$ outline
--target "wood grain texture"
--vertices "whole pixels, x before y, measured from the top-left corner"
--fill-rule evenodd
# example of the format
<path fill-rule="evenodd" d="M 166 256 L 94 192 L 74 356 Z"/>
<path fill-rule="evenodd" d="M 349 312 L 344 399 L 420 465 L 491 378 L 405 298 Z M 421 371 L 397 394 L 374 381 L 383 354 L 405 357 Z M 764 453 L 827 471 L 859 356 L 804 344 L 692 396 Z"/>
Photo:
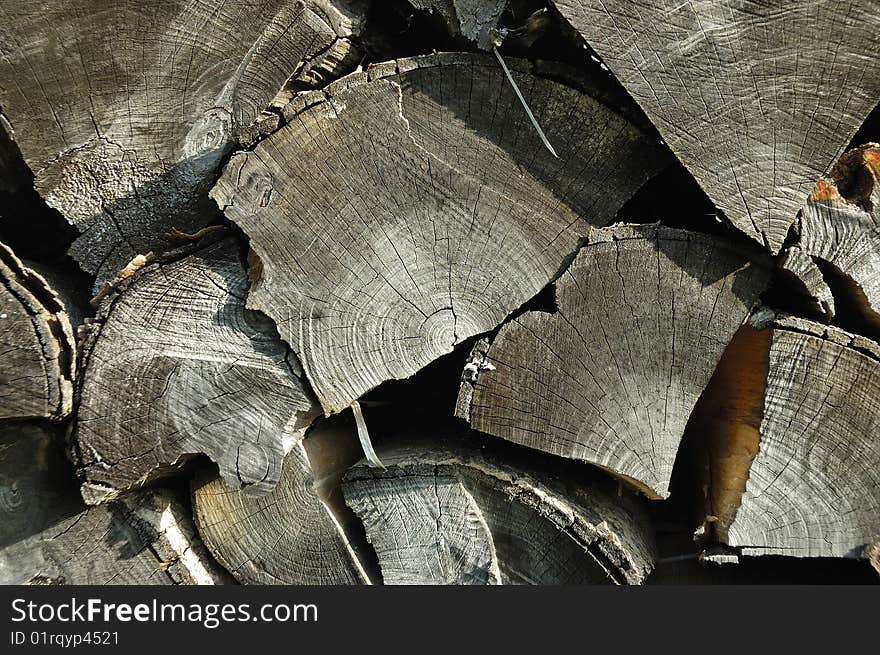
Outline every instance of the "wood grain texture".
<path fill-rule="evenodd" d="M 777 252 L 814 181 L 831 167 L 880 98 L 880 60 L 870 55 L 880 47 L 880 4 L 874 0 L 795 2 L 744 0 L 657 0 L 635 3 L 624 0 L 555 0 L 554 4 L 588 42 L 646 112 L 670 146 L 715 203 L 737 227 Z"/>
<path fill-rule="evenodd" d="M 770 275 L 769 262 L 760 249 L 737 246 L 716 237 L 651 225 L 595 229 L 556 286 L 556 312 L 528 312 L 506 324 L 490 344 L 475 375 L 471 370 L 464 380 L 456 414 L 469 420 L 473 428 L 540 450 L 602 466 L 632 482 L 650 496 L 666 497 L 672 468 L 689 415 L 728 343 L 765 287 Z"/>
<path fill-rule="evenodd" d="M 591 478 L 587 472 L 577 481 L 564 481 L 538 464 L 539 458 L 525 456 L 499 457 L 476 435 L 456 444 L 443 442 L 442 435 L 418 431 L 378 451 L 386 469 L 371 468 L 364 462 L 349 470 L 342 483 L 346 501 L 364 522 L 368 539 L 376 550 L 385 584 L 640 584 L 654 565 L 654 541 L 643 506 L 631 492 L 618 496 L 616 484 L 606 479 Z"/>
<path fill-rule="evenodd" d="M 228 575 L 213 564 L 198 539 L 187 509 L 173 493 L 165 490 L 146 490 L 135 492 L 121 500 L 97 507 L 86 507 L 78 496 L 69 464 L 63 460 L 50 434 L 43 428 L 33 425 L 0 427 L 0 584 L 216 584 L 228 581 Z"/>
<path fill-rule="evenodd" d="M 214 218 L 206 194 L 219 164 L 241 129 L 251 123 L 303 61 L 319 56 L 338 36 L 326 12 L 335 4 L 326 0 L 249 2 L 224 0 L 170 1 L 148 4 L 131 0 L 28 0 L 0 10 L 0 40 L 4 51 L 0 63 L 0 106 L 14 130 L 14 138 L 36 177 L 35 184 L 41 195 L 83 233 L 70 250 L 83 267 L 103 282 L 136 255 L 168 245 L 162 235 L 173 227 L 190 233 Z"/>
<path fill-rule="evenodd" d="M 604 225 L 612 220 L 618 208 L 667 161 L 663 150 L 622 118 L 587 94 L 535 76 L 522 66 L 515 66 L 522 87 L 547 133 L 559 146 L 560 160 L 546 152 L 496 62 L 486 56 L 461 54 L 424 57 L 387 63 L 333 83 L 317 104 L 286 113 L 289 123 L 249 152 L 235 154 L 211 194 L 226 214 L 246 232 L 263 268 L 250 290 L 249 303 L 275 319 L 281 334 L 299 356 L 326 413 L 337 412 L 383 381 L 408 377 L 473 334 L 492 329 L 556 275 L 589 224 Z"/>
<path fill-rule="evenodd" d="M 310 458 L 306 442 L 321 441 L 323 447 L 335 450 L 331 441 L 340 436 L 332 432 L 317 434 L 313 432 L 286 456 L 279 482 L 270 494 L 255 499 L 225 486 L 216 475 L 201 475 L 193 483 L 193 507 L 199 532 L 213 555 L 243 584 L 347 585 L 368 582 L 368 577 L 356 556 L 356 545 L 352 545 L 321 488 L 335 471 L 323 470 L 320 463 L 313 464 L 315 453 Z M 350 454 L 342 460 L 352 464 L 361 456 L 357 447 L 357 455 Z"/>
<path fill-rule="evenodd" d="M 880 350 L 873 341 L 799 318 L 781 317 L 770 324 L 769 370 L 761 424 L 759 448 L 750 469 L 742 502 L 728 530 L 727 543 L 748 555 L 776 554 L 798 557 L 867 557 L 869 549 L 880 541 Z"/>
<path fill-rule="evenodd" d="M 152 264 L 131 277 L 102 305 L 95 325 L 83 347 L 84 370 L 79 383 L 78 410 L 73 433 L 86 500 L 97 501 L 143 483 L 201 453 L 216 461 L 225 484 L 257 494 L 269 492 L 279 478 L 283 455 L 300 437 L 318 410 L 302 381 L 294 359 L 266 317 L 245 309 L 246 272 L 237 244 L 224 239 L 173 262 Z"/>
<path fill-rule="evenodd" d="M 21 419 L 44 418 L 59 420 L 67 416 L 72 407 L 74 368 L 74 339 L 64 306 L 42 277 L 24 265 L 6 245 L 0 243 L 0 419 Z"/>
<path fill-rule="evenodd" d="M 804 252 L 828 266 L 826 274 L 844 281 L 837 293 L 844 293 L 848 301 L 880 336 L 880 187 L 880 145 L 868 144 L 847 153 L 837 162 L 829 177 L 820 179 L 814 187 L 801 213 L 800 228 L 800 245 Z M 809 274 L 803 277 L 806 284 L 810 279 Z"/>
<path fill-rule="evenodd" d="M 813 259 L 799 244 L 788 247 L 781 252 L 777 261 L 780 268 L 783 272 L 789 288 L 797 290 L 799 298 L 805 303 L 803 313 L 808 317 L 826 322 L 830 322 L 834 318 L 836 309 L 834 296 L 825 279 L 822 272 Z"/>

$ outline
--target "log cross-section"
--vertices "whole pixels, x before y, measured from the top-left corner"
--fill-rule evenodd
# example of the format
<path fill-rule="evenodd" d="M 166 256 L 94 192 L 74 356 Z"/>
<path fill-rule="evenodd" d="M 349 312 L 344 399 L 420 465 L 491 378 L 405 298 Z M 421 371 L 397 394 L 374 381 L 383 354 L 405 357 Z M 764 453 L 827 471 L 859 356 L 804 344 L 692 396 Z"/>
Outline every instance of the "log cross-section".
<path fill-rule="evenodd" d="M 781 247 L 814 180 L 827 172 L 880 99 L 880 58 L 873 55 L 880 47 L 880 8 L 875 0 L 801 2 L 742 0 L 651 0 L 645 3 L 628 0 L 553 0 L 555 4 L 643 108 L 671 148 L 721 210 L 738 228 L 776 251 Z"/>
<path fill-rule="evenodd" d="M 76 584 L 80 585 L 117 584 L 218 584 L 230 581 L 229 575 L 213 563 L 199 539 L 185 503 L 170 490 L 139 490 L 117 501 L 96 507 L 85 506 L 78 494 L 68 462 L 63 460 L 52 433 L 37 425 L 0 426 L 0 584 Z"/>
<path fill-rule="evenodd" d="M 246 271 L 237 245 L 227 238 L 179 260 L 151 265 L 132 276 L 120 289 L 105 300 L 94 327 L 83 346 L 84 369 L 79 384 L 77 415 L 73 433 L 86 500 L 98 501 L 138 485 L 202 452 L 218 463 L 223 481 L 234 487 L 243 487 L 250 493 L 267 493 L 279 478 L 283 455 L 300 437 L 317 411 L 309 391 L 303 385 L 293 358 L 265 317 L 245 309 Z"/>
<path fill-rule="evenodd" d="M 759 410 L 760 428 L 757 444 L 743 470 L 739 504 L 726 504 L 712 520 L 721 523 L 717 538 L 747 555 L 783 555 L 799 557 L 870 557 L 880 540 L 880 349 L 875 342 L 834 328 L 795 318 L 781 317 L 762 330 L 767 373 L 766 386 Z M 717 449 L 712 464 L 733 449 Z M 727 380 L 731 389 L 738 389 L 737 379 Z M 723 483 L 712 478 L 710 486 Z"/>
<path fill-rule="evenodd" d="M 350 469 L 343 481 L 344 499 L 364 523 L 368 540 L 374 545 L 385 584 L 641 584 L 654 566 L 655 546 L 649 520 L 640 498 L 595 471 L 569 471 L 564 463 L 523 453 L 503 452 L 473 433 L 457 441 L 446 441 L 436 428 L 404 433 L 378 452 L 386 468 L 374 468 L 364 461 Z"/>
<path fill-rule="evenodd" d="M 555 312 L 527 312 L 504 326 L 488 348 L 476 348 L 470 370 L 466 371 L 456 412 L 474 428 L 539 450 L 600 465 L 632 482 L 650 496 L 665 498 L 679 445 L 689 416 L 726 346 L 765 287 L 770 274 L 769 261 L 758 248 L 741 248 L 716 237 L 649 225 L 606 228 L 592 231 L 586 244 L 558 282 Z"/>
<path fill-rule="evenodd" d="M 51 0 L 44 2 L 25 2 L 0 8 L 0 105 L 13 130 L 13 137 L 34 174 L 38 192 L 82 233 L 70 251 L 84 268 L 104 282 L 134 256 L 168 244 L 163 235 L 172 228 L 192 232 L 215 218 L 205 195 L 225 154 L 230 150 L 237 134 L 254 120 L 302 63 L 322 55 L 341 35 L 334 30 L 348 24 L 329 0 L 272 0 L 253 4 L 219 0 L 144 2 L 136 0 Z"/>
<path fill-rule="evenodd" d="M 326 413 L 338 412 L 367 391 L 390 379 L 406 378 L 471 336 L 494 328 L 556 276 L 588 225 L 606 225 L 629 197 L 669 161 L 661 145 L 590 95 L 534 75 L 524 64 L 510 63 L 544 129 L 559 146 L 559 160 L 546 151 L 494 58 L 478 55 L 439 55 L 392 62 L 340 80 L 327 88 L 325 100 L 291 115 L 288 124 L 250 151 L 234 155 L 212 194 L 227 215 L 246 232 L 262 266 L 249 294 L 249 302 L 276 320 L 282 336 L 298 354 Z"/>

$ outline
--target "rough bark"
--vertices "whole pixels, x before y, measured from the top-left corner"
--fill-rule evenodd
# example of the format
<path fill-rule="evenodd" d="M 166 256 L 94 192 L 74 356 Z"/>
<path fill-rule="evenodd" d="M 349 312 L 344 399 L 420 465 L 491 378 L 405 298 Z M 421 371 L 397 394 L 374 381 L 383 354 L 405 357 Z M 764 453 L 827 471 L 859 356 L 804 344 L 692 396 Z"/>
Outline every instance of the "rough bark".
<path fill-rule="evenodd" d="M 482 355 L 478 351 L 464 377 L 456 413 L 476 429 L 550 453 L 597 464 L 634 483 L 651 497 L 667 497 L 671 472 L 688 417 L 725 348 L 766 285 L 770 272 L 769 262 L 758 249 L 744 248 L 714 237 L 651 225 L 614 227 L 592 231 L 581 251 L 557 283 L 556 312 L 528 312 L 506 324 Z"/>
<path fill-rule="evenodd" d="M 228 239 L 207 246 L 179 260 L 151 264 L 126 279 L 113 293 L 106 297 L 83 349 L 84 370 L 79 383 L 77 415 L 73 433 L 84 496 L 89 502 L 97 502 L 157 477 L 202 452 L 218 464 L 223 481 L 233 487 L 243 487 L 247 493 L 266 493 L 278 482 L 283 454 L 293 446 L 318 411 L 293 358 L 265 317 L 245 309 L 246 273 L 237 245 Z"/>
<path fill-rule="evenodd" d="M 318 104 L 290 113 L 288 124 L 253 150 L 234 156 L 211 195 L 248 236 L 262 268 L 250 290 L 249 303 L 276 319 L 282 336 L 298 354 L 326 413 L 337 412 L 384 380 L 406 378 L 471 335 L 492 329 L 555 276 L 589 224 L 607 225 L 623 202 L 666 163 L 664 152 L 627 121 L 588 95 L 537 77 L 521 66 L 516 74 L 547 134 L 559 144 L 559 160 L 545 150 L 494 59 L 477 55 L 442 55 L 395 61 L 331 84 Z"/>
<path fill-rule="evenodd" d="M 715 203 L 738 228 L 778 251 L 815 179 L 827 172 L 880 98 L 880 60 L 870 55 L 880 46 L 880 13 L 874 0 L 855 1 L 843 6 L 832 0 L 799 3 L 722 0 L 711 2 L 682 2 L 667 0 L 635 3 L 624 0 L 554 0 L 555 5 L 589 43 L 646 112 L 670 146 Z"/>
<path fill-rule="evenodd" d="M 753 459 L 739 476 L 744 485 L 740 504 L 730 503 L 717 518 L 722 528 L 717 536 L 746 555 L 776 554 L 797 557 L 868 557 L 880 538 L 880 444 L 876 438 L 880 424 L 880 346 L 867 339 L 799 318 L 781 317 L 767 324 L 758 324 L 763 328 L 767 371 L 766 389 L 758 406 L 760 433 Z"/>
<path fill-rule="evenodd" d="M 0 10 L 0 40 L 5 46 L 0 66 L 0 106 L 14 130 L 14 138 L 36 177 L 35 184 L 41 195 L 82 233 L 70 250 L 83 267 L 104 282 L 135 255 L 168 246 L 164 234 L 173 228 L 191 233 L 215 218 L 205 195 L 221 161 L 241 129 L 251 123 L 301 64 L 320 56 L 340 36 L 337 3 L 327 0 L 240 4 L 226 0 L 173 1 L 147 5 L 130 0 L 52 0 L 48 2 L 26 2 Z"/>
<path fill-rule="evenodd" d="M 878 335 L 880 335 L 880 203 L 880 190 L 877 185 L 880 174 L 880 145 L 869 144 L 849 152 L 836 163 L 829 178 L 822 178 L 816 184 L 801 214 L 801 248 L 812 257 L 825 265 L 825 271 L 831 282 L 839 281 L 838 294 L 845 294 L 843 300 L 853 307 Z M 804 277 L 805 283 L 810 279 L 809 274 Z"/>
<path fill-rule="evenodd" d="M 27 419 L 34 418 L 63 419 L 72 409 L 72 382 L 74 375 L 74 341 L 70 325 L 63 305 L 42 277 L 24 265 L 7 246 L 0 242 L 0 419 Z"/>
<path fill-rule="evenodd" d="M 136 492 L 121 500 L 97 507 L 86 507 L 79 498 L 68 467 L 46 429 L 33 425 L 7 426 L 0 427 L 0 584 L 214 584 L 226 582 L 229 577 L 214 565 L 196 537 L 195 529 L 184 505 L 170 491 L 148 490 Z"/>
<path fill-rule="evenodd" d="M 576 583 L 641 584 L 653 566 L 655 545 L 649 522 L 639 498 L 600 475 L 583 469 L 565 477 L 567 463 L 551 462 L 533 454 L 505 452 L 501 455 L 490 443 L 473 434 L 453 443 L 435 428 L 406 434 L 378 452 L 386 469 L 372 468 L 364 461 L 349 470 L 342 483 L 346 502 L 363 521 L 368 539 L 375 547 L 385 584 L 572 584 Z"/>
<path fill-rule="evenodd" d="M 409 0 L 409 4 L 418 10 L 429 11 L 441 16 L 446 23 L 450 32 L 454 36 L 460 36 L 485 50 L 489 50 L 492 46 L 488 33 L 490 29 L 497 27 L 501 16 L 508 4 L 508 0 Z"/>
<path fill-rule="evenodd" d="M 343 526 L 345 518 L 338 515 L 339 503 L 333 498 L 343 471 L 362 456 L 355 436 L 319 426 L 286 456 L 279 483 L 270 494 L 255 499 L 225 486 L 217 476 L 203 474 L 193 484 L 193 503 L 196 522 L 201 536 L 216 559 L 243 584 L 359 584 L 370 580 L 357 554 L 357 544 L 352 544 Z"/>

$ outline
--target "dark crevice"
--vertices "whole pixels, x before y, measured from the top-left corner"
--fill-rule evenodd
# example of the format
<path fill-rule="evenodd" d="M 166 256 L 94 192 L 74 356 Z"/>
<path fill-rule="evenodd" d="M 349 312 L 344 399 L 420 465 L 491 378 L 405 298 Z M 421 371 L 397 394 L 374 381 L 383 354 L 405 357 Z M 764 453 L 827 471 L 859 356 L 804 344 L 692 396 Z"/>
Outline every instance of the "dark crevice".
<path fill-rule="evenodd" d="M 876 142 L 880 142 L 880 104 L 878 104 L 866 118 L 851 140 L 845 151 L 851 150 L 867 143 Z"/>
<path fill-rule="evenodd" d="M 880 343 L 880 317 L 872 310 L 863 290 L 847 275 L 832 263 L 819 258 L 813 258 L 834 298 L 835 314 L 832 324 L 851 333 L 867 337 Z"/>

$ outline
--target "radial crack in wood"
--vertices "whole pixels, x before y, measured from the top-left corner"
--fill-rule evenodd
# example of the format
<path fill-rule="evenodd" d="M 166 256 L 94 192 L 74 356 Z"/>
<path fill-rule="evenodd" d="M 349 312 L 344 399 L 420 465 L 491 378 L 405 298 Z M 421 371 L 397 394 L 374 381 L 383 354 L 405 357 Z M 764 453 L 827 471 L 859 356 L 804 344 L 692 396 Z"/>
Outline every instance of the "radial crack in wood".
<path fill-rule="evenodd" d="M 270 320 L 244 307 L 247 284 L 245 267 L 235 242 L 225 239 L 173 262 L 151 264 L 126 280 L 118 291 L 104 300 L 95 324 L 83 346 L 84 369 L 79 384 L 77 415 L 73 433 L 85 497 L 90 502 L 98 502 L 170 471 L 193 456 L 204 453 L 218 464 L 224 483 L 257 494 L 269 492 L 279 478 L 283 454 L 296 443 L 319 410 L 302 379 L 292 355 L 279 338 Z"/>
<path fill-rule="evenodd" d="M 837 300 L 851 308 L 868 324 L 873 336 L 880 336 L 880 184 L 880 145 L 869 144 L 846 153 L 832 169 L 831 178 L 821 178 L 814 187 L 802 211 L 800 248 L 826 265 L 825 271 L 833 290 L 846 296 Z M 806 285 L 810 278 L 809 274 L 803 278 Z M 839 282 L 835 290 L 834 281 Z"/>
<path fill-rule="evenodd" d="M 0 419 L 47 418 L 60 421 L 72 410 L 74 367 L 74 340 L 70 324 L 63 304 L 41 276 L 24 265 L 6 245 L 0 243 Z"/>
<path fill-rule="evenodd" d="M 636 3 L 625 0 L 554 0 L 554 4 L 589 43 L 650 117 L 673 150 L 724 214 L 740 229 L 777 252 L 814 181 L 829 169 L 880 99 L 880 59 L 871 55 L 880 47 L 880 15 L 875 1 L 859 0 L 844 6 L 833 0 L 800 3 L 747 0 L 720 0 L 712 2 L 683 2 L 664 0 Z"/>
<path fill-rule="evenodd" d="M 280 480 L 270 494 L 255 499 L 225 486 L 216 475 L 201 474 L 193 484 L 193 505 L 198 529 L 208 547 L 217 560 L 243 584 L 345 585 L 369 582 L 369 576 L 360 562 L 358 544 L 350 542 L 350 532 L 343 524 L 352 522 L 339 498 L 338 484 L 345 469 L 360 459 L 362 453 L 352 429 L 343 432 L 326 426 L 318 426 L 285 457 Z"/>
<path fill-rule="evenodd" d="M 187 509 L 173 493 L 165 490 L 145 490 L 133 493 L 122 500 L 97 507 L 86 507 L 79 498 L 69 466 L 63 459 L 45 428 L 32 425 L 0 427 L 0 584 L 216 584 L 230 581 L 229 577 L 212 562 L 198 539 Z"/>
<path fill-rule="evenodd" d="M 800 557 L 868 557 L 880 538 L 880 346 L 868 339 L 799 318 L 779 317 L 764 330 L 769 341 L 768 372 L 757 453 L 750 466 L 741 503 L 726 530 L 719 533 L 730 546 L 738 547 L 744 555 L 784 555 Z"/>
<path fill-rule="evenodd" d="M 364 523 L 368 538 L 375 548 L 386 584 L 641 584 L 653 567 L 655 547 L 649 522 L 639 498 L 598 474 L 585 471 L 564 481 L 548 471 L 559 472 L 559 463 L 522 455 L 507 457 L 474 434 L 461 443 L 444 443 L 440 435 L 427 431 L 407 436 L 379 452 L 386 469 L 371 468 L 364 461 L 347 472 L 343 484 L 344 498 Z"/>
<path fill-rule="evenodd" d="M 594 229 L 568 270 L 557 281 L 557 312 L 528 312 L 506 324 L 481 356 L 480 371 L 466 371 L 456 413 L 474 428 L 545 452 L 595 463 L 634 484 L 651 497 L 666 497 L 675 458 L 689 416 L 727 345 L 766 286 L 770 275 L 770 260 L 760 248 L 740 247 L 717 237 L 650 225 Z"/>
<path fill-rule="evenodd" d="M 4 56 L 0 62 L 0 105 L 14 128 L 14 139 L 35 175 L 35 185 L 42 196 L 81 232 L 70 253 L 101 282 L 136 255 L 167 245 L 162 236 L 171 227 L 193 232 L 216 216 L 205 196 L 220 163 L 241 129 L 249 125 L 302 63 L 319 56 L 339 37 L 350 35 L 333 30 L 346 24 L 334 16 L 345 11 L 344 4 L 330 0 L 283 1 L 243 4 L 227 0 L 171 1 L 148 4 L 131 0 L 52 0 L 38 3 L 28 2 L 0 10 L 0 40 L 4 45 Z"/>
<path fill-rule="evenodd" d="M 548 283 L 575 249 L 588 224 L 607 225 L 627 198 L 667 163 L 666 153 L 623 118 L 586 94 L 532 75 L 523 64 L 511 63 L 535 113 L 559 149 L 559 160 L 545 150 L 494 58 L 457 53 L 390 62 L 340 80 L 327 88 L 325 99 L 289 116 L 289 123 L 250 152 L 235 154 L 211 194 L 229 217 L 245 230 L 262 266 L 249 295 L 249 303 L 275 319 L 283 338 L 296 350 L 327 414 L 339 411 L 385 380 L 406 378 L 472 335 L 491 330 Z"/>

